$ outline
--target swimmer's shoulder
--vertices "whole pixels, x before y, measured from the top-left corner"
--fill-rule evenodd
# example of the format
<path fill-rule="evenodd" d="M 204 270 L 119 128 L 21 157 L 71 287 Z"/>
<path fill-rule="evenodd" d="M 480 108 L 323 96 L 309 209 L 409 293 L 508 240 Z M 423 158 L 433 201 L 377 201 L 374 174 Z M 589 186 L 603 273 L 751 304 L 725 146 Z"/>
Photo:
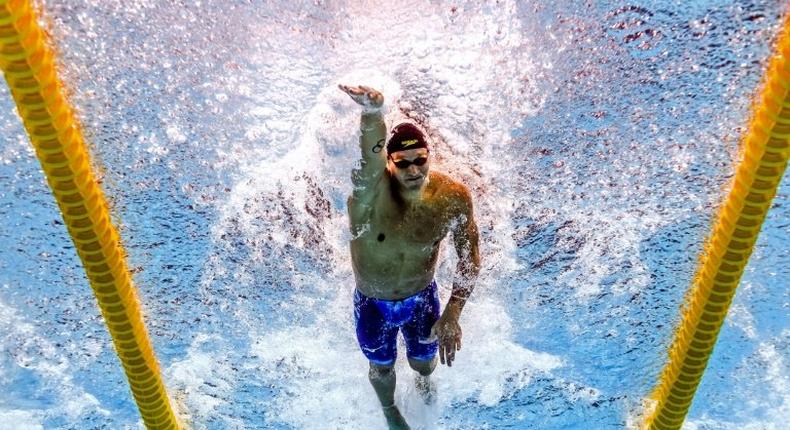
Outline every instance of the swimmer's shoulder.
<path fill-rule="evenodd" d="M 433 187 L 435 192 L 442 193 L 450 192 L 451 191 L 459 186 L 463 187 L 463 184 L 457 181 L 450 176 L 442 172 L 431 170 L 429 174 L 429 185 Z"/>
<path fill-rule="evenodd" d="M 433 198 L 444 203 L 451 207 L 464 207 L 471 204 L 472 201 L 471 194 L 467 186 L 461 182 L 456 180 L 444 173 L 433 170 L 430 174 L 430 180 L 429 184 L 435 187 L 433 191 Z"/>

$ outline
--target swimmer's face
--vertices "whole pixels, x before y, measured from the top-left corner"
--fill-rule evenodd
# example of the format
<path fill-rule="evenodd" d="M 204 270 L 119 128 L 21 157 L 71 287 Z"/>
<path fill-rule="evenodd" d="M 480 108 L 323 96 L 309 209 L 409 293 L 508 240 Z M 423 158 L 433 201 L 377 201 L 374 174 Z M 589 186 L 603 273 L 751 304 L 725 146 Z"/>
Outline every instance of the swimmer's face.
<path fill-rule="evenodd" d="M 400 183 L 402 187 L 408 190 L 420 189 L 428 175 L 430 160 L 429 151 L 425 148 L 418 148 L 416 149 L 398 151 L 388 156 L 388 167 L 394 178 Z"/>

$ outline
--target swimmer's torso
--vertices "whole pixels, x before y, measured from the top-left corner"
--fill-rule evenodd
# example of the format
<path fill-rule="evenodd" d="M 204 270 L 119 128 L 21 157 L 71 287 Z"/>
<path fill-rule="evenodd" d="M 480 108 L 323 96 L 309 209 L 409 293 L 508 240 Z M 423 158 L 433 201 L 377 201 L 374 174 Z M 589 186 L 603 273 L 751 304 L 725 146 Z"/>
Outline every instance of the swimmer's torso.
<path fill-rule="evenodd" d="M 385 174 L 378 183 L 369 205 L 349 200 L 349 209 L 352 237 L 351 252 L 357 287 L 365 296 L 391 300 L 404 298 L 415 294 L 428 286 L 433 279 L 440 243 L 449 230 L 452 217 L 448 190 L 451 180 L 441 173 L 431 172 L 420 204 L 408 208 L 404 203 L 399 204 L 390 187 L 390 178 Z"/>

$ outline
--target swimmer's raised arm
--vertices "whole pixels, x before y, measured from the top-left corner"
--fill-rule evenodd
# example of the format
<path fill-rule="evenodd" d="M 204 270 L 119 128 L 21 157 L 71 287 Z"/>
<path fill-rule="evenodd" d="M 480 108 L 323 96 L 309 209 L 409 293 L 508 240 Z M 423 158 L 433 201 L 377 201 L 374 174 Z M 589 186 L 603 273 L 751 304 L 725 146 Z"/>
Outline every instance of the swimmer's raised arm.
<path fill-rule="evenodd" d="M 360 169 L 352 171 L 352 180 L 354 184 L 354 194 L 355 198 L 369 189 L 380 179 L 386 167 L 386 155 L 385 144 L 387 131 L 381 111 L 384 100 L 383 95 L 375 89 L 365 86 L 349 86 L 340 84 L 339 88 L 346 93 L 357 103 L 363 107 L 360 128 L 361 132 L 360 145 L 362 156 Z"/>

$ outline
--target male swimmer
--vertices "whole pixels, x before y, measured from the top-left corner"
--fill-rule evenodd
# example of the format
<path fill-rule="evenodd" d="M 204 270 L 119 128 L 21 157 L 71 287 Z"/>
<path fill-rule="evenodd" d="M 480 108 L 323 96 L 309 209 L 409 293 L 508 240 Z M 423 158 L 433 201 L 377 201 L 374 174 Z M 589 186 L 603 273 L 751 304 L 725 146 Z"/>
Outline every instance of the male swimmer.
<path fill-rule="evenodd" d="M 354 101 L 362 106 L 360 147 L 362 154 L 360 167 L 352 171 L 353 192 L 348 201 L 351 233 L 351 254 L 356 283 L 354 306 L 357 339 L 363 353 L 370 362 L 369 379 L 378 397 L 390 429 L 409 429 L 408 424 L 394 403 L 396 346 L 397 332 L 401 331 L 405 340 L 409 366 L 417 372 L 415 383 L 424 400 L 430 404 L 435 395 L 435 389 L 429 378 L 437 363 L 437 351 L 442 364 L 452 365 L 456 351 L 461 349 L 461 329 L 458 319 L 478 275 L 480 265 L 478 244 L 479 239 L 470 192 L 464 185 L 439 172 L 429 171 L 431 159 L 428 139 L 420 129 L 411 123 L 397 124 L 387 140 L 387 131 L 381 111 L 384 99 L 380 92 L 369 87 L 339 85 Z M 441 315 L 436 284 L 433 280 L 440 243 L 450 230 L 453 234 L 454 245 L 459 258 L 450 298 Z"/>

